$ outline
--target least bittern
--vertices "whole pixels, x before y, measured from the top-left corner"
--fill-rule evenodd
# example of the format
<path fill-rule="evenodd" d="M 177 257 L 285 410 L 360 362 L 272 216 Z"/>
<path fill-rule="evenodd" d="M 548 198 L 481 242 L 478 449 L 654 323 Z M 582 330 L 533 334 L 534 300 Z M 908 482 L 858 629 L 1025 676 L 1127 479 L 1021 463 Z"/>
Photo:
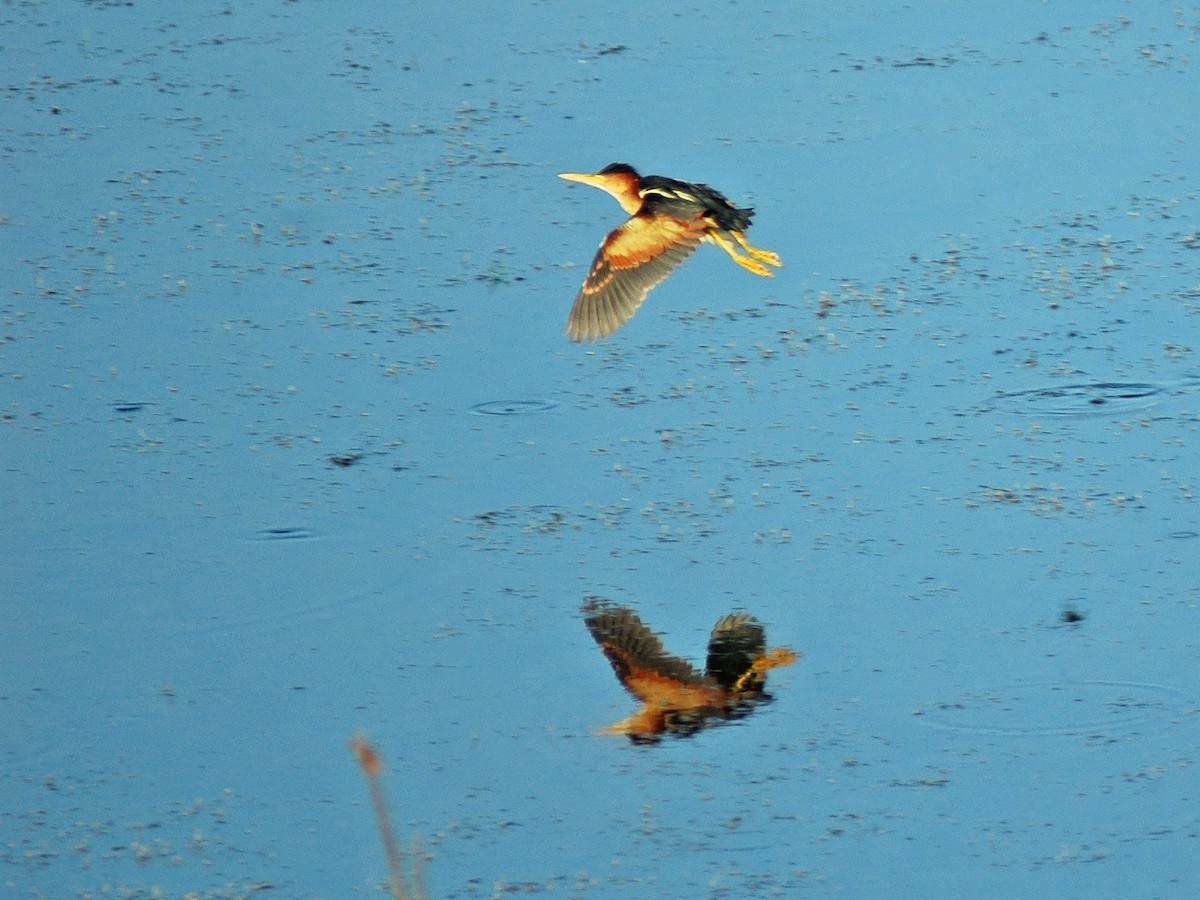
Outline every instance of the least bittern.
<path fill-rule="evenodd" d="M 710 636 L 705 673 L 701 674 L 688 662 L 667 653 L 658 637 L 631 610 L 591 597 L 584 603 L 585 625 L 610 662 L 621 684 L 643 703 L 643 708 L 633 715 L 604 729 L 602 733 L 627 735 L 635 742 L 654 742 L 663 734 L 691 735 L 711 723 L 743 716 L 755 705 L 771 698 L 765 693 L 766 671 L 795 663 L 800 654 L 785 648 L 766 649 L 764 627 L 748 614 L 735 613 L 718 620 Z"/>
<path fill-rule="evenodd" d="M 615 163 L 594 174 L 563 173 L 559 177 L 597 187 L 611 194 L 632 217 L 604 238 L 568 318 L 566 332 L 574 341 L 593 340 L 613 334 L 633 316 L 652 288 L 659 284 L 703 242 L 710 242 L 724 249 L 736 263 L 757 275 L 769 277 L 773 274 L 766 266 L 783 266 L 776 253 L 751 246 L 745 238 L 754 210 L 735 207 L 727 198 L 707 185 L 689 183 L 658 176 L 641 176 L 627 164 Z"/>

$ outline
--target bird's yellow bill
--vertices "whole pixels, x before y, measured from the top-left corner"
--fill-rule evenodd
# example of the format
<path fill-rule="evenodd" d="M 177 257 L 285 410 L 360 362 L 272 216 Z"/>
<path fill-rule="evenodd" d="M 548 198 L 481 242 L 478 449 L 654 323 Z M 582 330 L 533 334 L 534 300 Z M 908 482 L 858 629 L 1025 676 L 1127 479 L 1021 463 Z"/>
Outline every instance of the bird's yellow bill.
<path fill-rule="evenodd" d="M 604 177 L 596 174 L 574 173 L 560 173 L 558 177 L 567 180 L 581 183 L 596 187 L 601 187 L 604 181 Z"/>

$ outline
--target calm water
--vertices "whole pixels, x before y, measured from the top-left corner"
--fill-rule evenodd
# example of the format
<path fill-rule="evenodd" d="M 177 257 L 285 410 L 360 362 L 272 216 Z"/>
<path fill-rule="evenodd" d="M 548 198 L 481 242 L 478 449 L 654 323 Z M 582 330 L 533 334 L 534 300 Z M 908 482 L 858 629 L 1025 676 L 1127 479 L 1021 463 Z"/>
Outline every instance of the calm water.
<path fill-rule="evenodd" d="M 417 5 L 12 3 L 0 10 L 1 110 L 0 605 L 0 885 L 13 897 L 378 896 L 386 873 L 365 787 L 346 742 L 364 732 L 379 746 L 400 835 L 422 838 L 432 896 L 1009 896 L 1178 897 L 1200 891 L 1197 859 L 1200 365 L 1193 355 L 1200 312 L 1200 121 L 1194 113 L 1200 17 L 1169 4 L 1019 3 L 985 13 L 955 4 L 830 6 L 762 11 L 740 5 L 466 4 L 436 15 Z M 623 217 L 610 198 L 553 177 L 614 162 L 708 183 L 759 211 L 751 237 L 788 264 L 769 282 L 705 247 L 610 341 L 580 348 L 561 336 L 567 312 L 599 239 Z M 734 607 L 766 622 L 768 642 L 805 655 L 769 677 L 774 700 L 743 720 L 647 748 L 594 732 L 634 710 L 582 623 L 587 594 L 635 608 L 672 650 L 700 664 L 711 624 Z"/>

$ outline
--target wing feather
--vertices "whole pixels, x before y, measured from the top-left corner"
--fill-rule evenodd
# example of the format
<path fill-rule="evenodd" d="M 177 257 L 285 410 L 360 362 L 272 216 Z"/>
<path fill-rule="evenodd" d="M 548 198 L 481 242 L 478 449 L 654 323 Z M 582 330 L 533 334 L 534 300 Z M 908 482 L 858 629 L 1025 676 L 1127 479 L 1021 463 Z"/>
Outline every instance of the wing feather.
<path fill-rule="evenodd" d="M 665 215 L 638 214 L 608 235 L 601 245 L 568 318 L 566 333 L 575 341 L 592 340 L 609 336 L 625 324 L 644 302 L 650 290 L 660 283 L 692 253 L 701 242 L 708 225 L 702 218 L 684 220 Z"/>
<path fill-rule="evenodd" d="M 666 652 L 659 638 L 631 610 L 600 602 L 591 602 L 585 609 L 585 625 L 608 659 L 622 685 L 643 702 L 661 703 L 664 697 L 671 695 L 686 687 L 702 688 L 705 684 L 703 677 L 687 662 Z"/>
<path fill-rule="evenodd" d="M 750 615 L 739 613 L 727 616 L 718 621 L 714 627 L 709 641 L 706 668 L 706 673 L 725 689 L 732 689 L 753 667 L 756 660 L 766 652 L 765 633 L 762 625 Z"/>

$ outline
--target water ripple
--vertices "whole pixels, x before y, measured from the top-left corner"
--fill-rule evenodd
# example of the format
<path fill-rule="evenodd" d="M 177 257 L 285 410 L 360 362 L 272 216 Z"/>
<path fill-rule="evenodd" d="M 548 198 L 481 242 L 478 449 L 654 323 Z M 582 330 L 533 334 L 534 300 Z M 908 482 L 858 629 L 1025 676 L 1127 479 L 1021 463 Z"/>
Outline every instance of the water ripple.
<path fill-rule="evenodd" d="M 129 415 L 140 412 L 153 405 L 151 401 L 137 401 L 119 400 L 113 401 L 110 405 L 114 412 L 125 415 Z"/>
<path fill-rule="evenodd" d="M 1083 681 L 1059 683 L 1031 683 L 965 693 L 956 699 L 927 704 L 917 711 L 918 721 L 935 728 L 967 733 L 1020 736 L 1064 736 L 1127 733 L 1142 725 L 1166 725 L 1189 709 L 1182 692 L 1169 686 L 1147 683 L 1108 681 Z"/>
<path fill-rule="evenodd" d="M 1061 385 L 996 394 L 994 402 L 985 407 L 984 411 L 999 410 L 1013 414 L 1084 418 L 1089 417 L 1113 417 L 1146 411 L 1155 406 L 1164 398 L 1200 389 L 1200 376 L 1190 376 L 1177 382 L 1166 384 L 1151 382 L 1092 382 Z"/>
<path fill-rule="evenodd" d="M 1113 416 L 1147 410 L 1156 404 L 1165 391 L 1163 385 L 1139 382 L 1096 382 L 1065 385 L 996 394 L 996 406 L 1007 412 L 1018 414 L 1034 414 L 1069 417 Z"/>
<path fill-rule="evenodd" d="M 288 541 L 301 541 L 316 540 L 322 537 L 319 533 L 311 529 L 300 527 L 281 526 L 257 530 L 248 536 L 248 540 L 265 542 Z"/>
<path fill-rule="evenodd" d="M 555 408 L 558 404 L 554 401 L 539 399 L 526 399 L 524 400 L 500 400 L 484 402 L 471 407 L 470 412 L 478 415 L 501 416 L 512 416 L 541 413 Z"/>

